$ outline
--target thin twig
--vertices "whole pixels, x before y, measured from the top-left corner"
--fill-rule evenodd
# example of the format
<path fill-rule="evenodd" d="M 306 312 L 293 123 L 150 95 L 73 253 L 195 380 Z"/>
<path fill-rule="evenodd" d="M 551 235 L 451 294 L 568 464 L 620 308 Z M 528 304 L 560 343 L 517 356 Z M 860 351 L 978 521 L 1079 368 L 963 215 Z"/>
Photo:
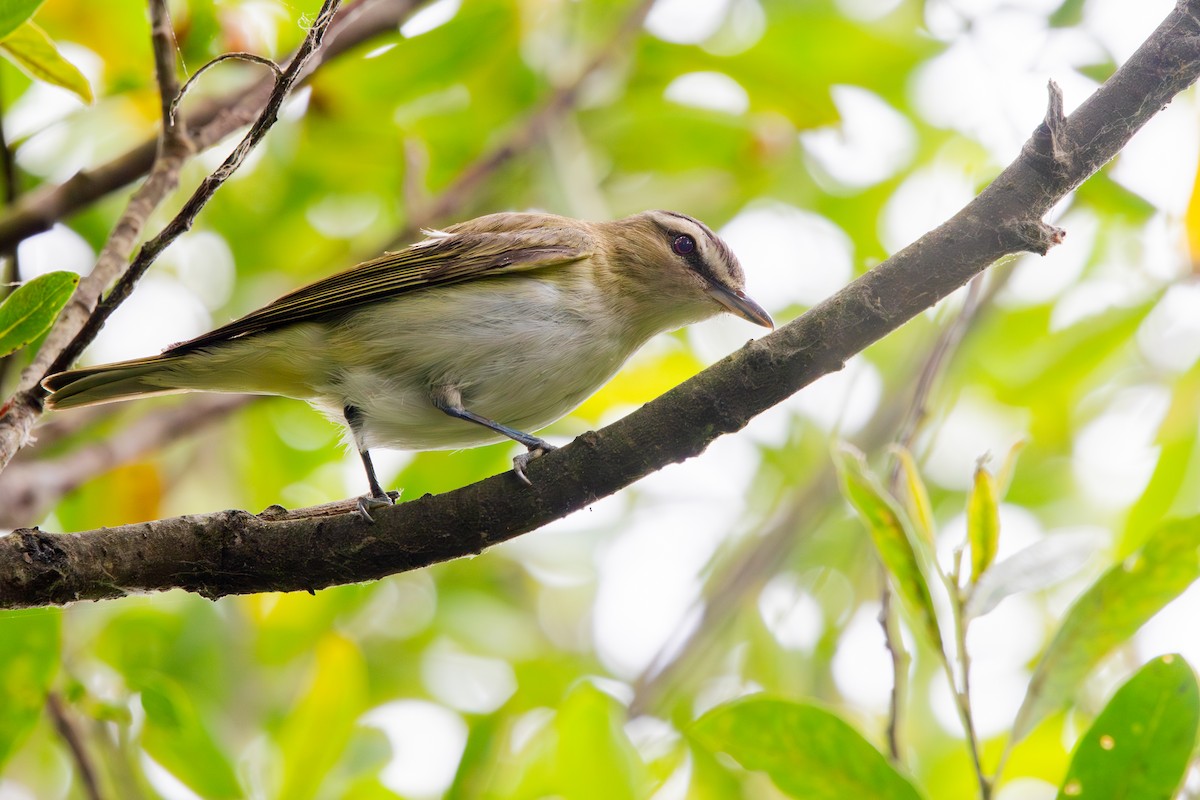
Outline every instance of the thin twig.
<path fill-rule="evenodd" d="M 218 167 L 202 181 L 177 215 L 153 238 L 144 245 L 128 268 L 120 277 L 109 294 L 101 301 L 77 335 L 61 352 L 51 366 L 49 373 L 68 368 L 96 336 L 112 313 L 128 298 L 137 282 L 162 252 L 181 235 L 191 228 L 196 217 L 222 184 L 237 170 L 278 119 L 278 112 L 296 82 L 305 74 L 305 66 L 320 44 L 342 0 L 325 0 L 304 41 L 278 80 L 262 111 L 242 140 Z"/>
<path fill-rule="evenodd" d="M 896 764 L 903 763 L 903 750 L 901 740 L 901 725 L 908 695 L 909 674 L 912 658 L 903 642 L 900 629 L 898 609 L 893 605 L 894 595 L 885 577 L 883 583 L 879 619 L 885 638 L 886 647 L 890 656 L 893 676 L 886 732 L 890 759 Z"/>
<path fill-rule="evenodd" d="M 330 26 L 341 0 L 327 0 L 252 126 L 238 146 L 213 173 L 206 177 L 171 222 L 141 248 L 131 265 L 127 258 L 149 215 L 167 193 L 177 185 L 179 170 L 192 148 L 183 135 L 163 136 L 159 158 L 143 186 L 135 193 L 91 274 L 84 279 L 31 365 L 24 373 L 21 392 L 0 411 L 0 469 L 7 465 L 17 450 L 26 444 L 34 422 L 42 409 L 40 382 L 46 375 L 68 368 L 94 338 L 114 310 L 128 297 L 137 281 L 167 246 L 191 227 L 197 214 L 275 123 L 281 104 L 298 80 L 308 74 L 309 63 Z M 102 302 L 98 300 L 105 286 L 119 275 L 111 292 Z M 152 34 L 156 49 L 164 48 L 168 36 Z M 164 102 L 165 113 L 169 116 L 169 102 Z M 166 60 L 156 55 L 156 65 Z"/>
<path fill-rule="evenodd" d="M 58 692 L 50 691 L 46 699 L 46 707 L 56 730 L 67 746 L 75 763 L 80 784 L 89 800 L 104 800 L 99 788 L 96 771 L 82 732 Z"/>
<path fill-rule="evenodd" d="M 938 380 L 945 372 L 965 334 L 974 322 L 981 307 L 980 298 L 984 276 L 980 275 L 970 282 L 962 308 L 951 322 L 943 327 L 925 359 L 913 391 L 913 397 L 894 443 L 905 450 L 911 450 L 916 437 L 927 419 L 930 397 Z M 898 609 L 893 606 L 891 590 L 885 578 L 881 592 L 881 611 L 879 619 L 892 664 L 893 678 L 887 725 L 887 737 L 891 758 L 897 762 L 902 760 L 900 733 L 904 702 L 907 694 L 908 672 L 912 659 L 900 636 Z M 899 496 L 901 483 L 901 462 L 895 459 L 889 478 L 889 491 L 894 496 Z M 987 786 L 986 778 L 981 771 L 977 776 L 982 787 Z M 980 757 L 977 752 L 972 754 L 977 765 Z M 955 615 L 956 624 L 963 618 Z"/>
<path fill-rule="evenodd" d="M 174 111 L 180 90 L 176 63 L 178 48 L 174 30 L 167 7 L 166 0 L 149 0 L 149 7 L 156 79 L 158 86 L 163 132 L 160 138 L 160 150 L 165 146 L 165 142 L 176 136 L 186 137 L 186 132 L 181 130 L 182 126 L 177 126 Z"/>
<path fill-rule="evenodd" d="M 273 72 L 276 81 L 281 80 L 283 76 L 283 70 L 274 60 L 247 52 L 231 52 L 216 57 L 199 68 L 181 87 L 166 112 L 168 119 L 174 121 L 178 106 L 199 77 L 211 68 L 220 63 L 231 60 L 239 60 L 267 66 Z"/>
<path fill-rule="evenodd" d="M 61 184 L 44 186 L 25 194 L 16 206 L 0 214 L 0 249 L 14 245 L 24 238 L 49 229 L 54 223 L 88 206 L 104 196 L 146 175 L 152 168 L 158 146 L 156 137 L 101 165 L 78 173 Z M 323 62 L 351 51 L 358 45 L 377 36 L 394 32 L 402 21 L 428 0 L 363 0 L 340 11 L 318 57 Z M 210 147 L 253 120 L 273 87 L 273 80 L 265 80 L 219 98 L 202 101 L 189 110 L 187 121 L 198 151 Z"/>

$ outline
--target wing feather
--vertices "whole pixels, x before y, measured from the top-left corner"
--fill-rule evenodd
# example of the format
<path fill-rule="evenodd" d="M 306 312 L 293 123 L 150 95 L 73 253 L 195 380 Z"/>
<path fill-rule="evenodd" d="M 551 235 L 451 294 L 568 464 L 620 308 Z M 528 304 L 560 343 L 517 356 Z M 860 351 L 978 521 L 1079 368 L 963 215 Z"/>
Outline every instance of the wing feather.
<path fill-rule="evenodd" d="M 296 290 L 257 310 L 197 338 L 172 346 L 163 354 L 174 355 L 300 322 L 320 320 L 365 304 L 419 290 L 498 275 L 564 266 L 588 257 L 592 251 L 590 237 L 583 231 L 562 227 L 542 227 L 508 232 L 444 232 L 396 252 L 391 252 Z"/>

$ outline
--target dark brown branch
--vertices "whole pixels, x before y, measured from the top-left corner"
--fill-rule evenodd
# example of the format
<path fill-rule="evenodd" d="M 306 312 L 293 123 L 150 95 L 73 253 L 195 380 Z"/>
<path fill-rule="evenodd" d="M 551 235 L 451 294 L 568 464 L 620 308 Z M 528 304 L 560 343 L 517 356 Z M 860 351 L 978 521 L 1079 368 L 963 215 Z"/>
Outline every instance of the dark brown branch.
<path fill-rule="evenodd" d="M 22 529 L 0 540 L 0 607 L 20 607 L 117 597 L 133 592 L 183 588 L 209 597 L 272 590 L 305 590 L 380 577 L 471 554 L 546 524 L 613 492 L 666 465 L 699 455 L 715 437 L 741 429 L 753 416 L 787 398 L 961 286 L 1000 257 L 1022 251 L 1045 252 L 1063 233 L 1040 221 L 1052 206 L 1114 156 L 1149 119 L 1200 75 L 1200 0 L 1184 1 L 1119 71 L 1068 119 L 1044 123 L 1014 163 L 954 217 L 788 325 L 741 350 L 618 422 L 532 462 L 527 471 L 534 485 L 525 488 L 509 472 L 440 496 L 427 496 L 378 512 L 372 526 L 353 514 L 274 521 L 237 510 L 183 517 L 69 535 Z"/>
<path fill-rule="evenodd" d="M 54 223 L 90 205 L 102 197 L 131 183 L 150 171 L 158 145 L 155 137 L 101 166 L 78 173 L 62 184 L 44 186 L 25 195 L 18 204 L 0 216 L 0 250 L 13 246 L 24 238 L 49 229 Z M 378 35 L 392 31 L 426 0 L 364 0 L 340 11 L 315 62 L 320 63 L 341 55 Z M 253 120 L 273 87 L 273 80 L 267 78 L 248 88 L 213 101 L 196 104 L 188 113 L 189 133 L 198 150 L 210 147 Z"/>

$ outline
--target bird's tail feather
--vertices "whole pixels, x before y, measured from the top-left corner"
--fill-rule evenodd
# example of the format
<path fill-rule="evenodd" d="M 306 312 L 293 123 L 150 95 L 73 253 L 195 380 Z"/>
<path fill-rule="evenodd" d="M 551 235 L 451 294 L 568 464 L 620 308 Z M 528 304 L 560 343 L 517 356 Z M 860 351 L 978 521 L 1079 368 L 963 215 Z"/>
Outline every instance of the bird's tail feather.
<path fill-rule="evenodd" d="M 43 380 L 42 386 L 51 393 L 46 400 L 47 407 L 61 409 L 100 404 L 129 398 L 186 391 L 186 389 L 172 384 L 167 373 L 175 360 L 169 357 L 156 356 L 146 358 L 58 373 Z"/>

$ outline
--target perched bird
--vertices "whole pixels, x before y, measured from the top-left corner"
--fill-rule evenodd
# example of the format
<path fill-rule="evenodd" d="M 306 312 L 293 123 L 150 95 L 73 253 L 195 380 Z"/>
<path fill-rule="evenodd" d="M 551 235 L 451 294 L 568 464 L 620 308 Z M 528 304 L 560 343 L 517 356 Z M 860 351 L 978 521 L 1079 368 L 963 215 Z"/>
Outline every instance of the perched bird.
<path fill-rule="evenodd" d="M 347 428 L 364 464 L 371 494 L 360 501 L 360 510 L 392 503 L 376 478 L 368 450 L 378 447 L 420 450 L 473 447 L 509 438 L 528 448 L 513 463 L 522 481 L 527 460 L 554 447 L 531 433 L 565 416 L 599 388 L 652 336 L 728 311 L 761 326 L 774 327 L 768 312 L 744 294 L 744 273 L 730 248 L 703 223 L 673 211 L 648 211 L 618 221 L 594 223 L 543 213 L 496 213 L 431 232 L 422 241 L 305 286 L 229 324 L 150 357 L 58 373 L 43 380 L 49 408 L 69 408 L 186 390 L 272 394 L 302 399 Z"/>

